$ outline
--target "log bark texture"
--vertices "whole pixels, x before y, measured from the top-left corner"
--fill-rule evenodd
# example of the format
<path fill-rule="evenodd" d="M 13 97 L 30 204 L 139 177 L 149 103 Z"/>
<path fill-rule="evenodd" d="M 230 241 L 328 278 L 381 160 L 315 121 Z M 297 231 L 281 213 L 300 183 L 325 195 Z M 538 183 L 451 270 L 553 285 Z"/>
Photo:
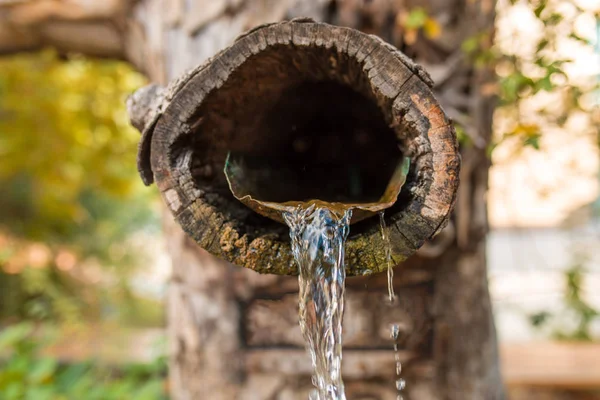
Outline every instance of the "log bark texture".
<path fill-rule="evenodd" d="M 486 278 L 485 259 L 486 210 L 485 199 L 489 162 L 485 150 L 490 138 L 494 98 L 483 89 L 493 80 L 493 71 L 477 67 L 461 50 L 462 41 L 482 32 L 489 32 L 479 38 L 483 48 L 491 45 L 495 2 L 491 0 L 463 1 L 429 0 L 193 0 L 147 0 L 101 3 L 120 5 L 111 11 L 94 11 L 97 2 L 81 1 L 6 1 L 0 7 L 0 51 L 5 53 L 57 44 L 56 37 L 45 33 L 44 29 L 60 31 L 60 27 L 92 27 L 105 20 L 120 40 L 112 41 L 110 35 L 96 35 L 93 39 L 107 38 L 111 51 L 91 52 L 128 59 L 160 85 L 199 64 L 230 44 L 242 32 L 256 25 L 304 16 L 373 33 L 393 44 L 428 70 L 434 82 L 434 93 L 450 117 L 460 122 L 472 144 L 461 149 L 463 160 L 460 175 L 461 184 L 452 223 L 435 240 L 395 269 L 395 288 L 400 300 L 394 306 L 387 305 L 385 276 L 381 274 L 347 279 L 349 310 L 345 317 L 349 348 L 344 354 L 344 369 L 348 399 L 395 399 L 393 356 L 390 345 L 385 343 L 388 322 L 398 322 L 406 329 L 400 348 L 407 384 L 405 399 L 495 400 L 504 398 Z M 306 399 L 310 387 L 309 362 L 297 340 L 298 331 L 290 321 L 296 317 L 295 303 L 290 300 L 298 290 L 294 277 L 263 275 L 229 265 L 203 252 L 169 217 L 165 217 L 165 231 L 173 263 L 173 277 L 169 292 L 170 394 L 176 400 L 287 399 Z M 421 7 L 440 25 L 442 34 L 436 36 L 409 29 L 404 22 L 415 7 Z M 86 9 L 91 13 L 76 15 L 64 10 L 67 3 L 73 9 Z M 69 50 L 69 41 L 61 41 L 62 50 Z M 76 34 L 68 34 L 68 40 L 77 40 Z M 85 46 L 72 48 L 86 52 Z M 23 18 L 33 14 L 37 19 Z"/>
<path fill-rule="evenodd" d="M 285 226 L 261 217 L 241 203 L 229 191 L 223 170 L 228 151 L 294 154 L 291 144 L 303 129 L 302 122 L 324 118 L 350 120 L 349 126 L 343 130 L 341 147 L 353 142 L 352 120 L 365 112 L 348 100 L 353 90 L 367 104 L 372 124 L 359 129 L 365 135 L 375 136 L 370 127 L 380 125 L 396 142 L 382 142 L 382 146 L 399 146 L 411 160 L 411 169 L 397 203 L 386 212 L 393 259 L 398 265 L 446 226 L 456 197 L 460 159 L 455 132 L 430 90 L 432 83 L 427 73 L 397 50 L 377 37 L 351 29 L 319 23 L 307 18 L 260 26 L 244 34 L 208 62 L 179 78 L 161 93 L 157 93 L 154 86 L 144 88 L 130 108 L 132 116 L 142 116 L 134 125 L 144 126 L 138 165 L 145 183 L 156 182 L 168 207 L 186 232 L 204 249 L 235 264 L 263 273 L 297 275 L 297 270 L 291 252 L 289 234 Z M 346 245 L 346 268 L 349 275 L 379 272 L 387 268 L 386 241 L 382 238 L 378 218 L 371 218 L 353 226 Z M 304 114 L 302 101 L 312 103 L 321 96 L 331 97 L 315 111 Z M 325 140 L 323 134 L 312 123 L 309 129 L 315 140 Z M 292 101 L 292 107 L 277 107 L 279 103 Z M 157 115 L 147 117 L 153 112 L 142 112 L 146 105 Z M 320 183 L 325 187 L 330 184 L 324 177 Z M 298 104 L 287 97 L 300 98 Z M 281 120 L 279 114 L 290 112 Z M 377 106 L 370 110 L 368 102 Z M 270 117 L 275 111 L 277 118 Z"/>

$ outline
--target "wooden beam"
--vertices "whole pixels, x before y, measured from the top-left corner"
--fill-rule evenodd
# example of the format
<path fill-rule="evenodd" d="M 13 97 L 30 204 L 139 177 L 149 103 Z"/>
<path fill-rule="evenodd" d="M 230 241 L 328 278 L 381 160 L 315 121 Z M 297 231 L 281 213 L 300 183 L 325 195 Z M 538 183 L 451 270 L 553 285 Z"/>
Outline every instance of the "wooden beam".
<path fill-rule="evenodd" d="M 501 345 L 502 371 L 505 383 L 510 387 L 532 387 L 576 390 L 587 389 L 600 389 L 600 343 L 587 343 L 533 342 L 535 343 L 508 343 Z M 151 329 L 127 331 L 115 330 L 110 327 L 95 327 L 90 331 L 79 332 L 75 341 L 72 334 L 64 335 L 65 340 L 61 340 L 47 350 L 48 354 L 68 362 L 81 361 L 94 356 L 104 363 L 117 364 L 128 361 L 145 362 L 152 357 L 152 346 L 148 345 L 164 334 L 161 330 Z M 245 362 L 250 369 L 267 374 L 295 375 L 312 373 L 309 357 L 300 346 L 293 347 L 287 346 L 278 348 L 256 348 L 245 351 Z M 392 377 L 394 369 L 394 355 L 392 348 L 388 350 L 382 349 L 363 350 L 349 349 L 344 352 L 343 372 L 346 379 Z M 414 361 L 415 354 L 409 351 L 401 351 L 399 355 L 402 363 L 411 363 L 410 369 L 419 374 L 427 374 L 432 364 L 424 360 Z"/>
<path fill-rule="evenodd" d="M 508 344 L 501 345 L 501 356 L 503 376 L 507 386 L 529 386 L 552 387 L 573 389 L 594 388 L 600 389 L 600 344 L 592 343 L 575 343 L 542 342 L 538 343 Z"/>
<path fill-rule="evenodd" d="M 295 376 L 302 375 L 310 375 L 314 372 L 308 355 L 304 349 L 272 349 L 250 350 L 245 353 L 245 361 L 248 371 Z M 369 351 L 351 350 L 344 352 L 342 367 L 342 373 L 345 379 L 368 379 L 385 377 L 394 378 L 396 369 L 393 349 L 388 351 L 380 350 Z M 416 354 L 400 351 L 399 356 L 400 362 L 406 363 L 413 359 Z M 431 369 L 432 363 L 424 363 L 420 368 Z"/>

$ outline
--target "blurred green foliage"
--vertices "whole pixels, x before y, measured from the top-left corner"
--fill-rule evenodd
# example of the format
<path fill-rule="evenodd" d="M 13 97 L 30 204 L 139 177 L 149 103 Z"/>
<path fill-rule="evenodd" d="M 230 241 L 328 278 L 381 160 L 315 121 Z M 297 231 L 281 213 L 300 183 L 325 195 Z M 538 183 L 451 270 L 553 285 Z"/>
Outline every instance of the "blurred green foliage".
<path fill-rule="evenodd" d="M 561 130 L 565 134 L 591 137 L 590 144 L 600 146 L 600 110 L 592 97 L 600 88 L 600 82 L 596 76 L 574 79 L 567 71 L 573 63 L 572 52 L 564 50 L 582 47 L 593 48 L 593 41 L 578 34 L 577 25 L 586 16 L 600 21 L 600 14 L 582 8 L 578 3 L 559 0 L 511 0 L 498 11 L 507 14 L 518 9 L 518 17 L 539 29 L 533 39 L 521 40 L 511 35 L 506 43 L 495 39 L 491 31 L 480 32 L 462 42 L 462 50 L 477 68 L 494 69 L 498 78 L 497 83 L 482 89 L 497 95 L 498 101 L 494 119 L 503 123 L 495 125 L 495 136 L 487 149 L 490 156 L 499 144 L 507 144 L 511 154 L 517 155 L 525 149 L 542 150 L 546 136 L 554 130 Z M 592 326 L 600 317 L 600 312 L 590 305 L 583 289 L 587 271 L 580 255 L 574 252 L 574 262 L 564 273 L 563 308 L 558 311 L 543 310 L 528 316 L 531 325 L 547 333 L 553 338 L 559 340 L 597 340 L 592 334 Z M 462 146 L 472 146 L 474 141 L 465 126 L 457 125 L 457 136 Z M 568 121 L 584 116 L 585 125 L 579 124 L 577 133 L 570 130 Z M 534 41 L 533 46 L 529 46 L 529 41 Z M 469 121 L 468 115 L 464 120 Z"/>
<path fill-rule="evenodd" d="M 0 317 L 47 319 L 74 321 L 89 318 L 105 318 L 112 310 L 126 319 L 138 315 L 149 324 L 148 316 L 153 316 L 155 322 L 161 320 L 159 302 L 134 304 L 136 299 L 129 285 L 129 276 L 146 262 L 143 239 L 160 233 L 153 191 L 144 188 L 137 175 L 135 158 L 139 133 L 130 126 L 124 104 L 126 96 L 145 83 L 145 78 L 122 61 L 94 60 L 78 56 L 61 57 L 51 50 L 38 53 L 17 55 L 0 59 L 0 183 L 3 192 L 0 198 Z M 132 308 L 147 307 L 147 313 L 132 312 Z M 100 284 L 109 279 L 110 285 Z"/>
<path fill-rule="evenodd" d="M 153 364 L 109 367 L 93 361 L 62 362 L 43 353 L 52 340 L 38 327 L 71 324 L 99 323 L 116 320 L 119 325 L 155 326 L 162 324 L 162 305 L 159 299 L 140 296 L 131 288 L 131 278 L 147 261 L 147 242 L 160 233 L 154 191 L 144 188 L 137 175 L 135 158 L 139 133 L 130 126 L 124 105 L 126 96 L 144 83 L 145 79 L 125 63 L 107 60 L 93 60 L 78 56 L 61 57 L 52 50 L 39 53 L 18 55 L 0 59 L 0 185 L 0 325 L 9 325 L 0 332 L 0 400 L 109 400 L 116 399 L 158 400 L 166 398 L 164 392 L 165 361 L 161 357 Z"/>
<path fill-rule="evenodd" d="M 0 60 L 0 153 L 3 161 L 0 165 L 0 181 L 4 190 L 0 205 L 0 221 L 12 234 L 49 243 L 67 243 L 78 246 L 85 254 L 103 255 L 108 245 L 119 241 L 148 222 L 150 210 L 141 193 L 135 169 L 136 146 L 139 134 L 130 126 L 124 105 L 125 96 L 144 83 L 144 78 L 122 62 L 93 60 L 77 57 L 64 60 L 51 50 L 41 53 L 20 55 Z"/>
<path fill-rule="evenodd" d="M 62 363 L 55 358 L 44 356 L 43 351 L 47 340 L 41 340 L 36 336 L 33 323 L 19 323 L 0 332 L 0 400 L 165 400 L 165 383 L 166 365 L 163 357 L 150 364 L 125 365 L 119 368 L 104 366 L 91 362 Z"/>
<path fill-rule="evenodd" d="M 496 111 L 498 117 L 504 122 L 490 146 L 489 153 L 501 142 L 511 141 L 515 152 L 520 152 L 523 148 L 531 147 L 537 150 L 541 148 L 545 132 L 549 132 L 553 128 L 565 128 L 570 118 L 582 113 L 589 116 L 589 129 L 597 138 L 600 147 L 600 114 L 586 95 L 594 93 L 600 86 L 594 76 L 590 77 L 589 82 L 575 81 L 567 73 L 567 69 L 573 61 L 565 50 L 565 46 L 586 46 L 591 49 L 593 45 L 589 40 L 580 36 L 577 30 L 577 21 L 591 12 L 582 8 L 575 2 L 567 2 L 560 0 L 510 0 L 510 4 L 503 7 L 503 12 L 510 12 L 511 7 L 518 7 L 522 14 L 528 12 L 532 18 L 533 22 L 540 30 L 532 47 L 526 43 L 510 41 L 510 45 L 495 43 L 491 32 L 487 31 L 481 32 L 465 40 L 462 45 L 463 52 L 480 68 L 494 68 L 498 76 L 498 84 L 484 89 L 497 94 L 499 102 Z M 542 106 L 534 106 L 531 100 L 535 98 L 553 98 L 552 102 L 544 101 L 537 102 Z M 462 135 L 462 144 L 469 145 L 468 136 Z"/>
<path fill-rule="evenodd" d="M 555 128 L 561 128 L 565 134 L 576 136 L 590 135 L 590 144 L 600 146 L 600 110 L 592 97 L 600 87 L 600 82 L 595 75 L 584 79 L 574 79 L 566 72 L 573 62 L 572 53 L 564 50 L 569 46 L 573 49 L 580 47 L 593 48 L 593 41 L 579 35 L 577 25 L 585 15 L 600 20 L 600 15 L 580 7 L 577 2 L 566 2 L 559 0 L 510 0 L 510 5 L 528 11 L 541 30 L 531 50 L 527 52 L 516 46 L 508 50 L 497 47 L 483 52 L 478 44 L 482 37 L 475 37 L 463 44 L 463 48 L 474 57 L 476 63 L 483 65 L 493 60 L 499 79 L 497 117 L 506 122 L 490 147 L 490 152 L 501 142 L 511 141 L 514 154 L 529 147 L 538 151 L 543 147 L 544 136 Z M 545 332 L 554 339 L 561 340 L 590 341 L 600 339 L 592 334 L 592 327 L 600 318 L 600 313 L 586 298 L 584 286 L 587 275 L 585 254 L 574 249 L 572 264 L 565 270 L 561 310 L 542 310 L 529 316 L 530 325 Z M 580 125 L 577 132 L 569 131 L 569 120 L 583 116 L 586 120 L 586 126 Z M 531 99 L 543 99 L 538 107 Z"/>
<path fill-rule="evenodd" d="M 600 312 L 591 306 L 589 302 L 585 299 L 584 286 L 585 277 L 586 270 L 582 259 L 572 265 L 565 273 L 564 280 L 563 309 L 556 312 L 545 310 L 540 311 L 529 316 L 530 323 L 536 328 L 541 330 L 546 329 L 554 339 L 572 341 L 592 341 L 600 338 L 594 336 L 592 332 L 592 326 L 594 322 L 600 320 Z"/>

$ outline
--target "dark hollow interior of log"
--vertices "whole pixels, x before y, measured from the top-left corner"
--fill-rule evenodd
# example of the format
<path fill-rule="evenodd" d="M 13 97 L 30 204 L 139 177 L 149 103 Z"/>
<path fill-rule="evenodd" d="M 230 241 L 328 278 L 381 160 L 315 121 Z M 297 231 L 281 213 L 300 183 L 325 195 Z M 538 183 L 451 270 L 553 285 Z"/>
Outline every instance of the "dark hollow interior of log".
<path fill-rule="evenodd" d="M 388 127 L 381 112 L 376 105 L 350 88 L 334 82 L 304 82 L 286 89 L 272 108 L 265 111 L 264 125 L 258 132 L 267 131 L 273 133 L 267 145 L 246 148 L 244 153 L 232 153 L 230 161 L 236 164 L 237 172 L 229 178 L 236 181 L 235 186 L 244 188 L 243 192 L 257 200 L 275 202 L 318 200 L 348 203 L 366 203 L 379 201 L 401 159 L 401 155 L 394 132 Z"/>
<path fill-rule="evenodd" d="M 252 188 L 253 197 L 265 201 L 278 201 L 317 199 L 328 201 L 360 202 L 377 201 L 382 195 L 402 155 L 403 144 L 389 124 L 391 120 L 390 111 L 379 107 L 361 65 L 348 55 L 323 48 L 306 49 L 274 45 L 251 57 L 224 79 L 222 84 L 208 93 L 187 123 L 191 130 L 188 134 L 180 136 L 171 146 L 172 165 L 181 165 L 184 153 L 193 152 L 189 171 L 196 186 L 208 195 L 203 198 L 217 208 L 230 221 L 236 221 L 240 232 L 286 232 L 276 227 L 281 225 L 251 211 L 232 196 L 223 169 L 228 153 L 240 163 L 244 184 Z M 365 220 L 355 225 L 354 234 L 368 227 Z M 402 208 L 398 201 L 393 207 L 395 212 Z M 408 180 L 415 176 L 412 170 Z"/>

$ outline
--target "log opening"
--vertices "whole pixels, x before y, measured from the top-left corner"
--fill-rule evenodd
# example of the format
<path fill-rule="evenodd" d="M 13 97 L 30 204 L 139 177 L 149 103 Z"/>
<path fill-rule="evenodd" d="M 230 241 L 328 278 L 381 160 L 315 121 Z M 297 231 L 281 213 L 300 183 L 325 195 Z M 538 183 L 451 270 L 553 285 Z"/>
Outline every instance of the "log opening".
<path fill-rule="evenodd" d="M 266 116 L 253 133 L 249 131 L 244 139 L 236 138 L 231 144 L 231 163 L 235 163 L 238 183 L 245 186 L 254 199 L 271 202 L 303 201 L 317 199 L 329 202 L 360 203 L 376 202 L 381 198 L 397 166 L 403 160 L 399 144 L 393 130 L 388 127 L 381 112 L 373 102 L 355 92 L 348 86 L 333 82 L 306 81 L 285 89 L 273 107 L 257 114 Z M 248 137 L 253 137 L 262 136 L 247 143 Z"/>
<path fill-rule="evenodd" d="M 155 180 L 172 212 L 185 231 L 207 250 L 232 262 L 264 273 L 295 274 L 286 227 L 252 212 L 232 196 L 222 170 L 229 152 L 249 168 L 261 171 L 253 187 L 264 200 L 280 201 L 319 198 L 323 200 L 368 200 L 380 197 L 403 154 L 413 159 L 408 179 L 397 202 L 387 213 L 394 261 L 400 262 L 411 254 L 445 225 L 453 205 L 458 181 L 459 158 L 453 129 L 431 94 L 427 75 L 397 50 L 375 37 L 350 29 L 302 20 L 262 26 L 244 35 L 206 64 L 172 84 L 156 107 L 154 118 L 146 125 L 140 149 L 140 169 L 146 181 Z M 349 275 L 380 271 L 386 268 L 384 243 L 381 239 L 377 220 L 369 219 L 354 225 L 347 243 L 347 267 Z"/>

